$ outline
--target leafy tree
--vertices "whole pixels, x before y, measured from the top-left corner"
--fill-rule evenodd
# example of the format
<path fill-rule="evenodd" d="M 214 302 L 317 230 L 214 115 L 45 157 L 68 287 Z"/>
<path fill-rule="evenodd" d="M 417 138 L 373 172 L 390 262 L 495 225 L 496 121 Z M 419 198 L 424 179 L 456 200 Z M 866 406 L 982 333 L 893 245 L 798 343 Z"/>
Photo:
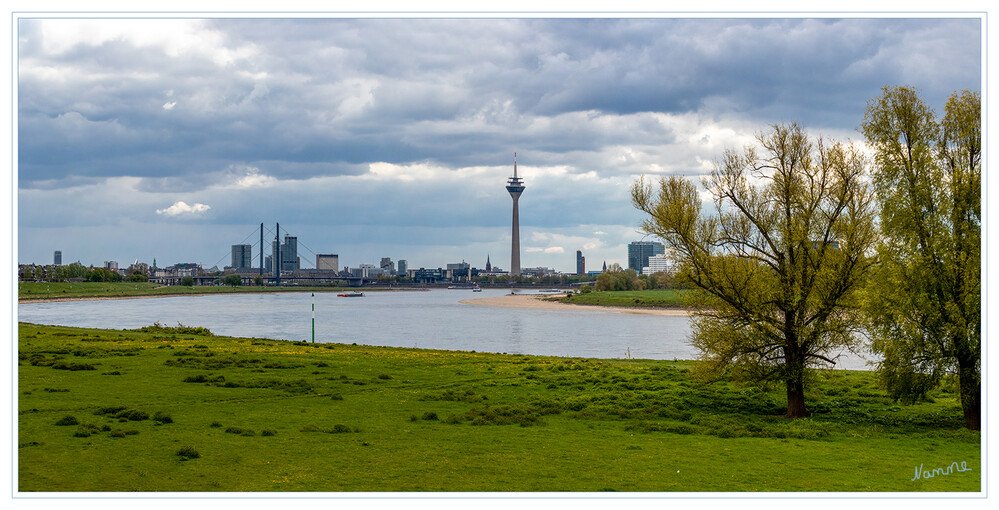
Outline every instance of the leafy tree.
<path fill-rule="evenodd" d="M 643 283 L 634 269 L 630 268 L 624 271 L 607 271 L 597 276 L 595 291 L 610 291 L 641 290 L 644 288 Z"/>
<path fill-rule="evenodd" d="M 852 147 L 838 144 L 811 143 L 801 126 L 777 125 L 756 137 L 763 152 L 748 146 L 742 154 L 728 150 L 703 184 L 714 201 L 714 214 L 702 215 L 698 187 L 683 177 L 662 178 L 657 189 L 640 179 L 631 189 L 634 206 L 649 215 L 642 225 L 645 232 L 660 237 L 680 260 L 677 277 L 689 282 L 702 298 L 694 318 L 692 340 L 709 372 L 732 368 L 736 374 L 757 381 L 781 381 L 787 389 L 787 418 L 808 417 L 804 394 L 807 369 L 834 364 L 839 352 L 856 344 L 853 328 L 857 291 L 872 266 L 866 253 L 876 241 L 871 196 L 865 184 L 865 161 Z"/>
<path fill-rule="evenodd" d="M 233 287 L 242 285 L 242 279 L 240 275 L 235 273 L 230 274 L 221 279 L 223 284 L 233 286 Z"/>
<path fill-rule="evenodd" d="M 254 277 L 254 284 L 257 286 L 262 286 L 264 282 L 262 277 L 258 275 Z"/>
<path fill-rule="evenodd" d="M 192 276 L 188 275 L 181 278 L 181 285 L 186 286 L 193 286 L 194 284 L 194 279 Z"/>
<path fill-rule="evenodd" d="M 148 276 L 140 271 L 134 271 L 127 277 L 127 281 L 132 282 L 148 282 Z"/>
<path fill-rule="evenodd" d="M 869 101 L 861 129 L 875 153 L 874 187 L 880 209 L 883 240 L 878 248 L 879 266 L 867 303 L 873 348 L 882 355 L 879 371 L 893 397 L 912 402 L 938 383 L 944 374 L 957 374 L 966 425 L 969 429 L 980 430 L 981 278 L 981 101 L 979 92 L 965 91 L 953 94 L 946 103 L 942 122 L 911 87 L 884 87 L 882 96 Z"/>

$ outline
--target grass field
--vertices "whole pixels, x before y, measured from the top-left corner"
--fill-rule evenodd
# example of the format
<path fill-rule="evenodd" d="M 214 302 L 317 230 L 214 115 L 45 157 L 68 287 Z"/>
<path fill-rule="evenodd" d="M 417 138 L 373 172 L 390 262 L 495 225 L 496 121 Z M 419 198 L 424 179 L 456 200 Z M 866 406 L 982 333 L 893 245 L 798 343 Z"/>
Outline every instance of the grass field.
<path fill-rule="evenodd" d="M 621 291 L 610 291 L 592 292 L 584 294 L 575 294 L 560 298 L 557 300 L 567 303 L 586 305 L 611 306 L 624 306 L 658 308 L 679 308 L 685 305 L 684 297 L 686 292 L 682 290 L 670 290 L 662 289 L 660 290 Z"/>
<path fill-rule="evenodd" d="M 82 299 L 155 296 L 205 294 L 279 292 L 332 292 L 339 289 L 331 286 L 314 287 L 292 286 L 274 287 L 238 286 L 168 286 L 147 282 L 138 283 L 130 282 L 51 282 L 18 282 L 18 301 L 53 299 Z"/>
<path fill-rule="evenodd" d="M 690 362 L 584 359 L 442 351 L 217 337 L 200 328 L 153 326 L 141 331 L 96 330 L 19 324 L 17 491 L 374 491 L 576 491 L 714 492 L 719 491 L 981 491 L 980 434 L 965 429 L 953 384 L 933 392 L 929 401 L 906 407 L 888 400 L 867 372 L 825 371 L 816 373 L 807 393 L 813 418 L 790 421 L 780 417 L 784 410 L 782 393 L 738 386 L 726 380 L 703 384 L 690 378 Z M 964 461 L 966 470 L 913 481 L 915 468 L 944 468 Z"/>

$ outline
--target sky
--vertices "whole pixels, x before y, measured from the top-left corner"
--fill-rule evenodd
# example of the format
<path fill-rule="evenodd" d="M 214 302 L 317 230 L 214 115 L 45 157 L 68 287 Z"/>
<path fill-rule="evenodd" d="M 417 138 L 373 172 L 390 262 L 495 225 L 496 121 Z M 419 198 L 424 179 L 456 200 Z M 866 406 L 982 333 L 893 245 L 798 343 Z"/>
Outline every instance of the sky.
<path fill-rule="evenodd" d="M 576 250 L 583 251 L 589 271 L 614 262 L 627 266 L 627 243 L 650 239 L 639 230 L 643 215 L 630 204 L 630 187 L 641 176 L 685 175 L 695 180 L 709 172 L 725 150 L 742 148 L 770 124 L 798 121 L 814 137 L 857 143 L 865 105 L 887 85 L 913 85 L 938 113 L 951 92 L 982 89 L 982 19 L 978 17 L 846 17 L 620 16 L 399 18 L 300 17 L 293 15 L 243 18 L 234 13 L 211 18 L 185 16 L 125 18 L 51 15 L 15 18 L 16 100 L 16 262 L 49 264 L 61 249 L 64 263 L 155 262 L 161 267 L 186 261 L 221 267 L 230 264 L 231 244 L 253 244 L 254 265 L 259 264 L 259 227 L 263 222 L 268 250 L 276 227 L 298 237 L 302 267 L 315 267 L 315 254 L 338 253 L 341 267 L 406 259 L 411 269 L 465 262 L 509 269 L 512 201 L 505 189 L 515 159 L 527 189 L 520 200 L 521 265 L 575 272 Z"/>

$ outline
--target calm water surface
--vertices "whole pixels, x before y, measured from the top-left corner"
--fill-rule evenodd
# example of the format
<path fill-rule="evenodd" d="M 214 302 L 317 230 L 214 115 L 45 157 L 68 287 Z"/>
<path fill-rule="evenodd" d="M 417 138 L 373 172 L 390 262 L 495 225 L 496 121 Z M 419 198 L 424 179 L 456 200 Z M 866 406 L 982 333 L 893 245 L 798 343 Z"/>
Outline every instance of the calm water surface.
<path fill-rule="evenodd" d="M 363 298 L 341 298 L 332 293 L 315 294 L 315 342 L 355 343 L 368 345 L 597 358 L 694 359 L 697 354 L 689 344 L 690 324 L 686 317 L 641 315 L 589 310 L 539 310 L 469 305 L 458 302 L 464 299 L 506 295 L 509 290 L 486 290 L 477 294 L 465 289 L 397 292 L 367 292 Z M 18 320 L 32 323 L 99 328 L 132 329 L 153 324 L 203 326 L 220 335 L 295 340 L 312 340 L 312 298 L 309 293 L 279 294 L 246 294 L 18 304 Z M 864 369 L 863 360 L 854 357 L 839 368 Z"/>

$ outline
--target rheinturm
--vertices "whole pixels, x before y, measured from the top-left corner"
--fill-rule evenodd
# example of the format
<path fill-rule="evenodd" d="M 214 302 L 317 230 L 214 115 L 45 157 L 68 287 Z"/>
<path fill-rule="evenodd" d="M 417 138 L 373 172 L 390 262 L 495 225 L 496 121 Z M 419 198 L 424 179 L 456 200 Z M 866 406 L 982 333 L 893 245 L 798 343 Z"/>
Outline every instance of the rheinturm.
<path fill-rule="evenodd" d="M 519 230 L 519 207 L 518 209 L 519 198 L 525 188 L 522 180 L 517 175 L 517 169 L 516 154 L 515 152 L 514 171 L 514 175 L 509 180 L 506 188 L 513 200 L 512 231 L 511 262 L 511 267 L 509 273 L 512 276 L 521 276 Z"/>

